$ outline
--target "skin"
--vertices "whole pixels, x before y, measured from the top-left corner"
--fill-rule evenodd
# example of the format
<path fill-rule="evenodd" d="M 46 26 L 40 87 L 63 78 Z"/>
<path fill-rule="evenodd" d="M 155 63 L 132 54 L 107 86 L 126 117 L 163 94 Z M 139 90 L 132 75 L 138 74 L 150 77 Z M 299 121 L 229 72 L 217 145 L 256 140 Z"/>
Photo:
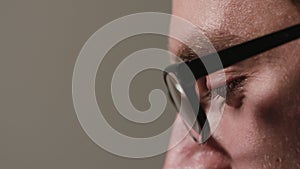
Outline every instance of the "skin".
<path fill-rule="evenodd" d="M 223 115 L 217 129 L 204 145 L 199 145 L 188 135 L 174 148 L 168 151 L 164 169 L 188 168 L 192 169 L 203 168 L 220 168 L 221 166 L 213 166 L 210 161 L 214 157 L 207 153 L 207 147 L 220 147 L 214 152 L 219 159 L 226 161 L 227 168 L 238 169 L 265 169 L 284 168 L 291 169 L 300 168 L 300 94 L 299 90 L 300 82 L 300 55 L 300 41 L 299 39 L 279 47 L 225 69 L 226 76 L 232 79 L 244 78 L 239 89 L 229 94 Z M 299 6 L 288 0 L 221 0 L 217 1 L 207 0 L 173 0 L 173 14 L 187 20 L 202 29 L 218 50 L 223 49 L 290 26 L 300 23 L 300 15 Z M 211 83 L 218 73 L 209 76 L 198 81 L 198 90 L 204 95 L 212 88 Z M 174 124 L 173 133 L 171 137 L 171 143 L 178 138 L 182 137 L 186 130 L 179 116 Z M 170 38 L 170 50 L 176 54 L 180 53 L 183 45 Z M 183 30 L 185 37 L 191 37 L 191 33 Z M 171 32 L 178 28 L 171 25 Z"/>

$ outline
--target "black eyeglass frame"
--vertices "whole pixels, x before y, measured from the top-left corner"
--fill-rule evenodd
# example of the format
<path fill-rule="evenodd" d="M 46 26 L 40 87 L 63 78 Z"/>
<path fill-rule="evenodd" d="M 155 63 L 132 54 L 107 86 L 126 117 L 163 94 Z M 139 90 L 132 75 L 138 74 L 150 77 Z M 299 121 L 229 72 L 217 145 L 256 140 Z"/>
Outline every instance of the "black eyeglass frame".
<path fill-rule="evenodd" d="M 209 54 L 200 58 L 193 59 L 193 60 L 175 64 L 168 66 L 163 73 L 163 77 L 168 90 L 171 101 L 175 104 L 167 84 L 167 74 L 172 73 L 175 75 L 187 96 L 188 100 L 191 102 L 199 101 L 198 97 L 195 90 L 195 80 L 217 71 L 228 67 L 242 61 L 279 46 L 297 39 L 300 38 L 300 24 L 296 25 L 292 26 L 276 32 L 254 39 L 232 47 L 222 50 L 218 52 Z M 202 131 L 206 121 L 207 121 L 207 117 L 205 113 L 199 104 L 191 104 L 194 105 L 199 105 L 199 107 L 193 107 L 195 111 L 199 113 L 196 116 L 201 129 Z M 208 65 L 212 66 L 208 72 L 206 68 L 204 63 L 210 63 L 214 63 L 215 57 L 219 57 L 221 61 L 223 67 L 221 68 L 217 66 L 213 68 L 213 64 Z M 206 133 L 202 132 L 202 138 L 210 132 L 209 125 L 206 127 Z M 187 71 L 193 72 L 193 78 L 185 76 Z"/>

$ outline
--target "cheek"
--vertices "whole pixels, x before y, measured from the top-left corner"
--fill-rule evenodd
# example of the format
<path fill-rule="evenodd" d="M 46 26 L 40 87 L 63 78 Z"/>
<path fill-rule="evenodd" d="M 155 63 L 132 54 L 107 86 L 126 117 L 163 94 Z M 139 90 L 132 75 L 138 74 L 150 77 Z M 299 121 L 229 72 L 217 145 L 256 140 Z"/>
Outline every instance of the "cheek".
<path fill-rule="evenodd" d="M 281 90 L 282 92 L 281 86 L 279 83 L 278 79 L 276 79 L 276 75 L 272 72 L 265 71 L 264 73 L 259 75 L 259 77 L 254 77 L 249 83 L 249 84 L 248 88 L 246 92 L 245 107 L 248 107 L 252 114 L 259 124 L 268 124 L 270 125 L 278 123 L 283 114 L 281 112 L 281 105 L 282 95 Z"/>
<path fill-rule="evenodd" d="M 293 118 L 287 118 L 286 113 L 294 111 L 286 109 L 288 102 L 284 96 L 286 92 L 286 85 L 281 82 L 280 76 L 272 71 L 264 70 L 262 74 L 260 71 L 259 76 L 254 76 L 248 79 L 247 84 L 245 87 L 245 97 L 243 101 L 243 104 L 238 110 L 227 106 L 223 115 L 218 129 L 215 134 L 220 137 L 224 144 L 232 156 L 237 165 L 246 162 L 256 161 L 255 163 L 258 165 L 266 163 L 269 160 L 273 161 L 272 164 L 276 164 L 276 160 L 280 158 L 286 153 L 287 149 L 291 148 L 295 149 L 295 143 L 297 143 L 297 138 L 294 136 L 298 129 L 292 130 L 290 129 L 293 125 L 294 129 L 297 124 L 300 127 L 294 115 Z"/>
<path fill-rule="evenodd" d="M 241 148 L 243 148 L 254 154 L 258 155 L 258 154 L 262 155 L 269 151 L 272 151 L 272 147 L 267 146 L 266 144 L 273 144 L 274 139 L 267 139 L 271 129 L 275 129 L 278 123 L 279 124 L 283 114 L 282 114 L 279 106 L 280 98 L 280 85 L 278 85 L 277 80 L 272 72 L 267 71 L 263 71 L 263 73 L 259 73 L 259 76 L 254 76 L 248 80 L 247 86 L 245 86 L 245 95 L 242 106 L 238 111 L 237 109 L 236 121 L 240 121 L 239 126 L 242 126 L 240 131 L 244 131 L 241 133 L 241 137 L 246 143 L 241 144 Z"/>
<path fill-rule="evenodd" d="M 249 81 L 245 95 L 246 95 L 242 109 L 239 112 L 238 119 L 248 126 L 241 125 L 244 132 L 242 133 L 248 136 L 242 136 L 240 137 L 250 145 L 241 144 L 241 148 L 245 148 L 259 156 L 263 163 L 270 161 L 275 164 L 282 159 L 289 160 L 297 156 L 296 150 L 299 145 L 300 135 L 300 127 L 299 122 L 300 118 L 299 111 L 299 105 L 294 101 L 298 94 L 296 91 L 297 82 L 292 80 L 288 83 L 281 78 L 283 77 L 278 71 L 264 70 L 263 73 L 260 72 L 259 76 L 255 77 Z M 264 158 L 268 156 L 268 160 Z"/>
<path fill-rule="evenodd" d="M 259 76 L 255 77 L 250 81 L 245 94 L 246 94 L 244 107 L 249 111 L 250 111 L 257 124 L 262 128 L 283 127 L 287 123 L 282 123 L 290 120 L 294 121 L 293 118 L 299 115 L 297 108 L 298 107 L 297 102 L 297 90 L 298 86 L 296 81 L 292 80 L 288 80 L 285 75 L 284 75 L 279 71 L 269 70 L 265 70 L 261 71 Z"/>

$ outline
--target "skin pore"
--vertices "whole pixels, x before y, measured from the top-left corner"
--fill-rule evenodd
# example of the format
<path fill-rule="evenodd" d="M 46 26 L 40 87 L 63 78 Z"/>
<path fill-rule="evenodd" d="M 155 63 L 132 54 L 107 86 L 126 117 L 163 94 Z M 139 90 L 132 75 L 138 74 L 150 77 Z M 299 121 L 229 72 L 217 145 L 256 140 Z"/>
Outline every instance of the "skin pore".
<path fill-rule="evenodd" d="M 298 91 L 300 84 L 300 40 L 296 40 L 225 69 L 226 76 L 233 80 L 237 80 L 237 87 L 228 93 L 228 98 L 222 118 L 217 129 L 207 143 L 200 145 L 194 142 L 190 136 L 186 136 L 182 142 L 168 152 L 164 169 L 184 169 L 219 168 L 223 167 L 235 169 L 273 169 L 278 168 L 295 169 L 300 168 L 300 95 Z M 173 14 L 188 20 L 203 30 L 218 51 L 236 44 L 300 23 L 300 15 L 299 6 L 289 0 L 196 0 L 173 0 Z M 186 130 L 179 116 L 174 125 L 171 141 L 182 136 Z M 198 80 L 198 88 L 201 94 L 208 93 L 211 87 L 209 77 Z M 170 38 L 170 50 L 180 56 L 184 53 L 183 45 Z M 214 164 L 213 158 L 223 161 L 222 165 Z M 187 38 L 191 37 L 192 33 L 184 32 Z M 188 60 L 188 56 L 182 56 L 183 60 Z M 179 29 L 171 25 L 171 29 Z M 214 81 L 214 73 L 210 78 Z"/>

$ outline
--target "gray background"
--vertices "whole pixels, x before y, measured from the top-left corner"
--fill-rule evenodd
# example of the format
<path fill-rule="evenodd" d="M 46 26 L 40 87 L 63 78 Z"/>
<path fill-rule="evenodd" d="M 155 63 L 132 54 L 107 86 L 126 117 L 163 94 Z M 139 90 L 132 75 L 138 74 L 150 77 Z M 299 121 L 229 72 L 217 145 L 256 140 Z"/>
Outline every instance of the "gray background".
<path fill-rule="evenodd" d="M 131 159 L 119 157 L 104 151 L 90 140 L 80 126 L 73 108 L 71 88 L 73 68 L 77 57 L 81 48 L 85 42 L 94 32 L 107 23 L 122 16 L 138 12 L 157 11 L 170 13 L 171 7 L 171 1 L 152 0 L 44 0 L 0 0 L 0 76 L 1 80 L 0 87 L 0 169 L 100 169 L 139 168 L 150 169 L 161 168 L 165 157 L 164 154 L 155 157 L 144 159 Z M 109 55 L 98 71 L 97 86 L 107 86 L 96 88 L 98 101 L 106 113 L 106 118 L 116 129 L 128 135 L 142 137 L 158 134 L 171 124 L 174 116 L 165 113 L 159 120 L 147 125 L 141 125 L 129 123 L 115 112 L 107 91 L 110 77 L 113 69 L 123 57 L 136 50 L 151 47 L 166 48 L 167 38 L 153 35 L 146 35 L 130 38 L 117 45 L 108 55 Z M 160 73 L 156 71 L 149 71 L 137 77 L 131 89 L 132 102 L 141 110 L 147 108 L 147 93 L 151 88 L 146 77 L 152 77 L 151 82 L 158 80 Z M 162 83 L 158 82 L 155 86 Z M 145 99 L 136 99 L 140 97 Z"/>

